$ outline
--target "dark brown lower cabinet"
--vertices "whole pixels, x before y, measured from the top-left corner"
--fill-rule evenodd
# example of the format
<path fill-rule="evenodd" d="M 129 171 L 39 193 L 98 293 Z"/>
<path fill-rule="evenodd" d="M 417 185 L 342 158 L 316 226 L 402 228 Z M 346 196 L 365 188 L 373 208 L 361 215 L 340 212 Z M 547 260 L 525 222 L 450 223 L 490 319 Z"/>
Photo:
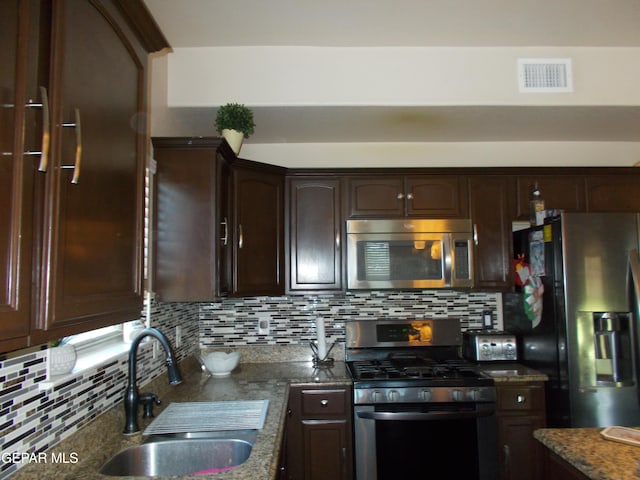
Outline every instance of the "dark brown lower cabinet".
<path fill-rule="evenodd" d="M 548 478 L 543 475 L 542 467 L 544 456 L 544 448 L 533 436 L 533 431 L 546 425 L 544 384 L 540 382 L 530 382 L 528 383 L 511 383 L 497 386 L 497 412 L 500 467 L 500 480 L 540 480 Z"/>
<path fill-rule="evenodd" d="M 290 389 L 288 416 L 286 429 L 284 475 L 280 477 L 289 480 L 348 480 L 353 478 L 352 443 L 352 425 L 351 386 L 335 385 L 323 385 L 318 387 L 294 386 Z"/>
<path fill-rule="evenodd" d="M 589 477 L 588 477 L 571 465 L 559 456 L 543 446 L 545 454 L 544 465 L 544 480 L 589 480 Z"/>

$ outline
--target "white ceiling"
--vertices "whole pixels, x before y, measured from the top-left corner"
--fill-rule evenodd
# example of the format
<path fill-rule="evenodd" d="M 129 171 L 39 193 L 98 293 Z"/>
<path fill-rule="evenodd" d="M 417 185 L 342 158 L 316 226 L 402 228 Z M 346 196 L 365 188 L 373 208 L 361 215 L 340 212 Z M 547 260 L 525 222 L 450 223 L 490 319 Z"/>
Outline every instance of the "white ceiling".
<path fill-rule="evenodd" d="M 265 0 L 144 0 L 172 47 L 239 46 L 567 46 L 640 47 L 640 0 Z M 501 106 L 415 107 L 254 107 L 258 129 L 249 141 L 258 143 L 310 142 L 423 141 L 512 141 L 516 140 L 579 141 L 640 141 L 640 107 L 507 107 Z M 206 132 L 210 132 L 214 109 L 208 108 L 171 109 L 181 125 L 187 125 L 193 135 L 207 134 L 197 130 L 206 122 Z"/>
<path fill-rule="evenodd" d="M 173 47 L 286 45 L 310 46 L 640 46 L 640 2 L 636 0 L 233 0 L 144 0 Z"/>

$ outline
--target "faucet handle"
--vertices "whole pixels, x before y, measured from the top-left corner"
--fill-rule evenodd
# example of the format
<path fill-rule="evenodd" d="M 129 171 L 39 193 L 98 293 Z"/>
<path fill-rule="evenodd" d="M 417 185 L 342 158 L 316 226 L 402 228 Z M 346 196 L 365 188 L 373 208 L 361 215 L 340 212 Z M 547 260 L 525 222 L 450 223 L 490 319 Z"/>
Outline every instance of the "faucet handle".
<path fill-rule="evenodd" d="M 156 394 L 150 393 L 144 393 L 139 395 L 139 401 L 142 405 L 143 409 L 143 413 L 142 418 L 150 418 L 154 417 L 153 408 L 154 404 L 160 406 L 161 402 Z"/>

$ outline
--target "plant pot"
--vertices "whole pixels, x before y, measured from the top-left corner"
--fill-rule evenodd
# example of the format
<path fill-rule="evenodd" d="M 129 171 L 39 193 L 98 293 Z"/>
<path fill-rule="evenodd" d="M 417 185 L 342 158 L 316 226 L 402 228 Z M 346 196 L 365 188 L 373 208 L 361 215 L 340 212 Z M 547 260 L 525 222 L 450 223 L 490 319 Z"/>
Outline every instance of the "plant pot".
<path fill-rule="evenodd" d="M 61 345 L 63 346 L 54 347 L 49 349 L 49 372 L 50 376 L 62 375 L 71 372 L 76 362 L 77 356 L 75 348 L 73 345 Z"/>
<path fill-rule="evenodd" d="M 223 137 L 227 142 L 236 155 L 238 155 L 240 151 L 244 138 L 244 134 L 239 131 L 231 129 L 223 129 L 221 133 Z"/>

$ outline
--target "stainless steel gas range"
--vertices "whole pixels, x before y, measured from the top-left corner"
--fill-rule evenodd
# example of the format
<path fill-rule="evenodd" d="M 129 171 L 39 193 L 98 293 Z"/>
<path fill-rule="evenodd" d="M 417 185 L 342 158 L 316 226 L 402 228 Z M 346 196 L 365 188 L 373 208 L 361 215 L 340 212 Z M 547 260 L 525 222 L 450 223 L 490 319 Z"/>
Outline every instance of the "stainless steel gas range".
<path fill-rule="evenodd" d="M 492 379 L 480 373 L 477 366 L 460 358 L 460 347 L 462 340 L 459 320 L 448 318 L 425 320 L 356 320 L 346 322 L 346 361 L 354 383 L 354 422 L 356 479 L 361 480 L 374 480 L 442 478 L 462 478 L 472 480 L 495 480 L 498 475 L 498 462 L 495 408 L 495 388 Z"/>

